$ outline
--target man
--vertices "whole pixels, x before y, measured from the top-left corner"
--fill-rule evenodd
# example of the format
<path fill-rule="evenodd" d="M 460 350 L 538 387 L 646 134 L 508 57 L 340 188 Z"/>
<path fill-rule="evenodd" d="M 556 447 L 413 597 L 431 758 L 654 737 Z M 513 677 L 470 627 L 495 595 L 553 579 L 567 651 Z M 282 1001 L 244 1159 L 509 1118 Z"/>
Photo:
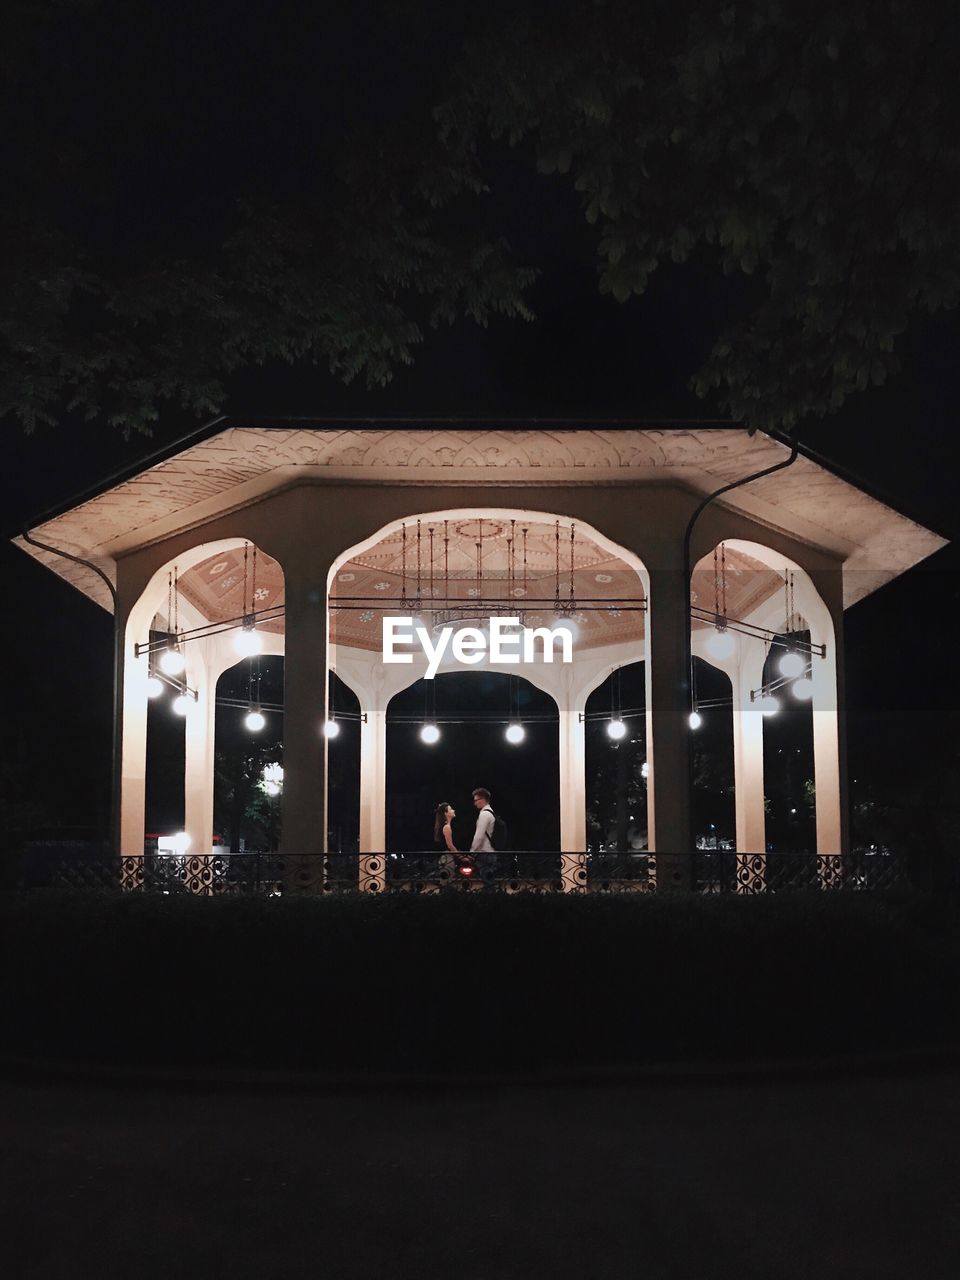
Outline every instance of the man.
<path fill-rule="evenodd" d="M 478 815 L 470 852 L 477 855 L 476 862 L 481 879 L 488 885 L 492 885 L 496 870 L 496 854 L 492 840 L 495 822 L 495 816 L 490 804 L 491 794 L 486 788 L 480 787 L 473 791 L 473 799 Z"/>

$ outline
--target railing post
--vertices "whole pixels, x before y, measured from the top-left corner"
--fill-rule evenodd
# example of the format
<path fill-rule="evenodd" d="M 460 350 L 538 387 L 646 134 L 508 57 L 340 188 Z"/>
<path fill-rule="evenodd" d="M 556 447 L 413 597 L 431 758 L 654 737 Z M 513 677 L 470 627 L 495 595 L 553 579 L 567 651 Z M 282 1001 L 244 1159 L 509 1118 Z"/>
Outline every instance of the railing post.
<path fill-rule="evenodd" d="M 738 852 L 736 856 L 735 887 L 735 893 L 752 894 L 764 892 L 766 888 L 766 854 L 747 854 Z"/>
<path fill-rule="evenodd" d="M 561 884 L 563 893 L 584 893 L 587 889 L 587 872 L 586 855 L 583 853 L 561 854 Z"/>
<path fill-rule="evenodd" d="M 375 854 L 371 855 L 361 854 L 359 860 L 359 866 L 358 887 L 361 892 L 383 892 L 386 888 L 386 854 Z"/>

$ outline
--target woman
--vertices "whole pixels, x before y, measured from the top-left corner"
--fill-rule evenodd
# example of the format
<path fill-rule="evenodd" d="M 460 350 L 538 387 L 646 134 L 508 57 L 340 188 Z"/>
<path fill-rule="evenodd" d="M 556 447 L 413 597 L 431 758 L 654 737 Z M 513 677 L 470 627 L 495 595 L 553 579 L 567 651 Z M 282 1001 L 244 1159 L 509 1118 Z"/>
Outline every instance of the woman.
<path fill-rule="evenodd" d="M 450 853 L 454 854 L 458 853 L 452 834 L 452 821 L 456 815 L 454 808 L 445 802 L 437 806 L 435 815 L 434 838 L 435 844 L 445 848 Z"/>

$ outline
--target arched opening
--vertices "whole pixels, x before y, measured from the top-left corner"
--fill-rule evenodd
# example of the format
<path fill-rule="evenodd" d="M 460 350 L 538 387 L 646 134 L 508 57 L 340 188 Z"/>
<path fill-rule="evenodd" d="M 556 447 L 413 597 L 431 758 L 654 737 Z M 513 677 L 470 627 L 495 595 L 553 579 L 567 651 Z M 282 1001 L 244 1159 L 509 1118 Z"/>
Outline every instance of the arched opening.
<path fill-rule="evenodd" d="M 396 722 L 398 697 L 420 681 L 420 688 L 408 694 L 411 717 L 427 715 L 422 690 L 425 681 L 454 713 L 451 691 L 460 690 L 466 706 L 480 696 L 476 680 L 482 675 L 514 676 L 515 688 L 530 682 L 530 700 L 545 694 L 553 717 L 549 758 L 555 762 L 552 788 L 535 787 L 535 813 L 528 819 L 529 796 L 518 827 L 511 819 L 511 843 L 532 849 L 587 850 L 584 766 L 585 704 L 592 688 L 612 670 L 646 655 L 645 571 L 637 558 L 590 527 L 569 517 L 517 509 L 462 509 L 425 513 L 398 520 L 338 557 L 328 576 L 330 662 L 358 696 L 361 712 L 361 853 L 420 848 L 430 839 L 430 815 L 442 796 L 435 797 L 422 814 L 426 796 L 405 801 L 393 792 L 400 776 L 393 765 L 387 780 L 387 719 L 390 706 L 391 739 L 402 734 Z M 413 619 L 431 643 L 444 632 L 473 627 L 480 634 L 483 651 L 466 670 L 450 648 L 431 666 L 427 651 L 409 651 L 405 666 L 383 662 L 383 622 L 401 616 Z M 536 661 L 500 662 L 488 649 L 494 619 L 517 618 L 520 628 L 553 634 L 551 661 L 540 647 Z M 554 811 L 543 798 L 560 791 L 559 830 Z M 494 736 L 498 749 L 490 758 L 493 769 L 502 743 L 502 723 Z M 509 795 L 515 781 L 510 773 L 505 786 Z M 399 814 L 402 804 L 410 804 L 409 816 Z M 501 686 L 487 682 L 488 693 Z"/>
<path fill-rule="evenodd" d="M 279 848 L 283 753 L 283 659 L 278 655 L 242 659 L 222 673 L 218 679 L 215 734 L 214 827 L 223 847 L 233 852 L 274 852 Z"/>
<path fill-rule="evenodd" d="M 589 851 L 593 854 L 642 852 L 648 850 L 647 762 L 645 700 L 645 663 L 632 662 L 617 668 L 589 693 L 585 707 L 586 803 Z"/>
<path fill-rule="evenodd" d="M 801 566 L 767 546 L 731 538 L 717 545 L 694 569 L 691 586 L 691 623 L 694 658 L 694 719 L 697 735 L 714 736 L 709 753 L 715 761 L 719 752 L 732 753 L 735 799 L 736 848 L 739 855 L 764 858 L 768 852 L 837 854 L 841 849 L 839 734 L 837 695 L 837 659 L 833 621 L 828 607 Z M 714 723 L 722 718 L 725 726 L 714 735 Z"/>
<path fill-rule="evenodd" d="M 263 749 L 241 749 L 240 729 L 262 743 L 273 733 L 272 757 L 282 739 L 282 682 L 277 678 L 283 646 L 284 581 L 281 566 L 248 540 L 236 538 L 196 545 L 158 569 L 129 614 L 124 639 L 123 722 L 121 774 L 121 851 L 139 855 L 146 847 L 163 847 L 194 856 L 209 854 L 215 846 L 245 839 L 244 827 L 257 827 L 254 805 L 262 779 Z M 217 729 L 222 750 L 230 757 L 230 783 L 236 792 L 230 813 L 216 807 Z M 269 812 L 264 811 L 258 843 L 269 844 L 274 840 Z"/>
<path fill-rule="evenodd" d="M 736 848 L 733 711 L 730 678 L 721 670 L 695 655 L 693 659 L 693 684 L 699 717 L 696 729 L 691 731 L 693 752 L 692 829 L 696 846 L 701 849 L 732 850 Z"/>
<path fill-rule="evenodd" d="M 387 713 L 387 846 L 392 852 L 432 851 L 435 807 L 444 800 L 457 810 L 453 832 L 459 848 L 469 851 L 476 815 L 472 800 L 473 788 L 483 786 L 491 792 L 493 809 L 507 822 L 512 849 L 532 852 L 558 850 L 560 837 L 558 715 L 554 699 L 521 677 L 489 671 L 444 673 L 433 682 L 420 680 L 392 698 Z M 427 743 L 421 737 L 426 713 L 441 735 L 438 741 Z M 518 743 L 507 740 L 506 731 L 512 722 L 521 725 L 524 735 Z"/>

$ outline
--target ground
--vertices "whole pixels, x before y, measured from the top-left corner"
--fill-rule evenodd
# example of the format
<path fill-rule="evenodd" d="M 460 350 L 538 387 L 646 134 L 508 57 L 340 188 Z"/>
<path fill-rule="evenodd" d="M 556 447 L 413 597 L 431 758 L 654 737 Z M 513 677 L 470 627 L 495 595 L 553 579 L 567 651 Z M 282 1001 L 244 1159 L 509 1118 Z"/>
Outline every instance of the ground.
<path fill-rule="evenodd" d="M 606 1087 L 377 1091 L 175 1090 L 138 1086 L 0 1083 L 5 1138 L 0 1155 L 3 1253 L 11 1280 L 57 1277 L 273 1277 L 323 1276 L 329 1280 L 450 1277 L 460 1280 L 673 1278 L 924 1278 L 960 1275 L 960 1080 L 955 1072 L 930 1070 L 906 1075 L 684 1083 L 652 1082 Z"/>

